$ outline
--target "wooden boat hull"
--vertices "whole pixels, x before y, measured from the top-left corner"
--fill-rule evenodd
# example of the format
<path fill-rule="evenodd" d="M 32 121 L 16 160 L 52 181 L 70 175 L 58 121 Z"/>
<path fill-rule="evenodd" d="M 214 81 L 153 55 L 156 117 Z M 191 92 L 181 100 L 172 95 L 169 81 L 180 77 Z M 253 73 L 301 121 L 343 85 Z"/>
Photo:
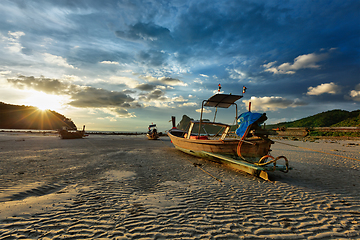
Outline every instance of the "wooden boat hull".
<path fill-rule="evenodd" d="M 155 140 L 159 138 L 159 135 L 157 134 L 146 134 L 147 138 L 150 140 Z"/>
<path fill-rule="evenodd" d="M 237 156 L 237 148 L 239 144 L 240 140 L 239 139 L 221 140 L 211 140 L 191 139 L 175 136 L 168 131 L 168 136 L 169 136 L 174 146 L 178 149 L 189 154 L 201 157 L 209 157 L 202 152 L 208 152 L 218 154 L 234 156 Z M 265 156 L 269 153 L 271 145 L 273 142 L 269 139 L 253 138 L 255 139 L 247 139 L 241 146 L 240 152 L 246 161 L 254 163 L 259 161 L 261 157 Z"/>
<path fill-rule="evenodd" d="M 175 136 L 168 131 L 168 136 L 170 137 L 171 141 L 176 148 L 186 153 L 211 160 L 225 165 L 232 168 L 269 181 L 268 171 L 274 171 L 276 170 L 286 172 L 289 170 L 286 158 L 282 156 L 277 158 L 274 163 L 263 165 L 265 164 L 254 164 L 259 163 L 260 159 L 267 156 L 270 150 L 270 146 L 274 142 L 269 139 L 253 138 L 255 139 L 247 139 L 241 146 L 241 154 L 243 158 L 237 157 L 236 150 L 240 141 L 237 139 L 220 141 L 222 140 L 211 140 L 191 139 L 187 139 L 180 136 Z M 275 163 L 278 159 L 285 158 L 286 165 L 279 165 Z"/>
<path fill-rule="evenodd" d="M 71 132 L 65 130 L 61 130 L 60 132 L 59 130 L 60 137 L 63 139 L 74 139 L 83 138 L 85 136 L 85 132 L 81 131 Z"/>

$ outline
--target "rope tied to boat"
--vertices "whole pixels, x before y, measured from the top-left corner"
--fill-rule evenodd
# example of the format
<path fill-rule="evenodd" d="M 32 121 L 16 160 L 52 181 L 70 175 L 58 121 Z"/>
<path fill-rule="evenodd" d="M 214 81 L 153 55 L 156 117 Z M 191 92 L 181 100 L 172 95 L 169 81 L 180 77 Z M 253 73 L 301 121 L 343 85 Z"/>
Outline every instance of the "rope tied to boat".
<path fill-rule="evenodd" d="M 289 167 L 288 160 L 285 156 L 279 156 L 276 158 L 270 155 L 265 155 L 260 159 L 258 163 L 255 163 L 255 165 L 260 166 L 266 166 L 270 164 L 273 164 L 273 170 L 271 171 L 275 171 L 276 169 L 276 162 L 281 159 L 284 159 L 286 168 L 285 170 L 279 170 L 285 173 L 287 173 L 289 171 Z M 266 158 L 271 158 L 272 160 L 265 162 L 268 159 Z"/>
<path fill-rule="evenodd" d="M 243 143 L 245 138 L 248 134 L 250 130 L 251 125 L 249 126 L 248 126 L 245 132 L 241 138 L 237 147 L 237 155 L 244 160 L 246 159 L 241 155 L 241 147 Z"/>

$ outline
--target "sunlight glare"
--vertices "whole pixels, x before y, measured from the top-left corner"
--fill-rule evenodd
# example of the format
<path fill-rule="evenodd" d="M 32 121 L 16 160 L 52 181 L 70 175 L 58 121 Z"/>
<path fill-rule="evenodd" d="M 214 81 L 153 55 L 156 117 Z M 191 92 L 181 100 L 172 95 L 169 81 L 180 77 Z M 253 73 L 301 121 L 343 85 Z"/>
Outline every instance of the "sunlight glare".
<path fill-rule="evenodd" d="M 62 105 L 65 101 L 65 98 L 61 97 L 63 96 L 56 95 L 52 95 L 41 92 L 34 91 L 26 100 L 26 104 L 32 106 L 36 107 L 40 110 L 50 110 L 57 111 L 61 109 Z"/>

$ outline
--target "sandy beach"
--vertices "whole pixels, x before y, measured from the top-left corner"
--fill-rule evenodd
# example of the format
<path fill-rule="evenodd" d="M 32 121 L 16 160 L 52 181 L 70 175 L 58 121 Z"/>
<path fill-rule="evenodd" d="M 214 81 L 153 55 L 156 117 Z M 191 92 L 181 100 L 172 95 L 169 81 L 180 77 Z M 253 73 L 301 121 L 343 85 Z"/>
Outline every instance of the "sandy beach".
<path fill-rule="evenodd" d="M 168 137 L 162 137 L 158 140 L 147 140 L 146 135 L 91 135 L 83 139 L 63 140 L 53 134 L 7 133 L 2 132 L 0 136 L 0 239 L 360 239 L 360 140 L 333 140 L 295 141 L 276 139 L 272 149 L 272 156 L 286 156 L 292 169 L 289 173 L 271 173 L 272 181 L 265 181 L 206 160 L 185 154 L 174 148 Z"/>

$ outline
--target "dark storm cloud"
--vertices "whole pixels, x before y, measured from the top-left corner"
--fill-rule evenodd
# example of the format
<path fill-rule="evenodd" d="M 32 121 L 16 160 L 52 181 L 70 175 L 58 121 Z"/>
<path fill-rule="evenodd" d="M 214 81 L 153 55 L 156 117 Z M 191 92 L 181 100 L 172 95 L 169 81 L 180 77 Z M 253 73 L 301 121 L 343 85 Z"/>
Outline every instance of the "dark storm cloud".
<path fill-rule="evenodd" d="M 102 89 L 98 89 L 90 87 L 87 87 L 72 95 L 72 100 L 69 104 L 76 107 L 93 107 L 97 108 L 112 107 L 116 106 L 125 107 L 130 102 L 134 101 L 134 99 L 125 94 L 121 92 L 114 92 Z"/>
<path fill-rule="evenodd" d="M 123 104 L 122 103 L 121 107 L 129 109 L 140 108 L 143 106 L 137 102 L 128 102 Z"/>
<path fill-rule="evenodd" d="M 155 89 L 157 87 L 155 86 L 150 84 L 144 83 L 145 84 L 140 84 L 135 87 L 138 89 L 144 91 L 150 91 Z"/>
<path fill-rule="evenodd" d="M 76 86 L 74 85 L 68 84 L 56 79 L 45 78 L 45 77 L 36 78 L 32 76 L 27 77 L 25 76 L 18 76 L 18 78 L 14 79 L 7 79 L 8 82 L 12 84 L 17 88 L 21 89 L 25 89 L 27 88 L 51 94 L 68 94 L 75 90 Z"/>
<path fill-rule="evenodd" d="M 359 58 L 359 51 L 351 51 L 351 49 L 359 49 L 359 37 L 354 34 L 359 27 L 355 24 L 357 18 L 354 9 L 359 9 L 359 5 L 356 1 L 328 4 L 317 2 L 305 1 L 301 4 L 279 1 L 256 2 L 250 1 L 205 1 L 189 1 L 184 3 L 186 7 L 179 9 L 172 24 L 168 24 L 166 27 L 154 22 L 154 18 L 148 18 L 142 22 L 138 22 L 132 25 L 128 25 L 127 29 L 115 32 L 117 36 L 123 39 L 141 42 L 150 49 L 144 50 L 139 50 L 137 56 L 142 64 L 157 67 L 162 67 L 168 65 L 169 56 L 176 53 L 176 57 L 170 58 L 180 64 L 196 63 L 191 66 L 192 72 L 198 72 L 196 62 L 209 61 L 210 65 L 200 67 L 207 72 L 214 72 L 217 76 L 226 80 L 231 77 L 231 71 L 235 68 L 242 71 L 247 78 L 259 82 L 271 79 L 282 79 L 289 78 L 293 82 L 302 81 L 304 86 L 313 82 L 304 82 L 305 76 L 295 75 L 290 78 L 283 76 L 270 76 L 270 72 L 265 75 L 261 66 L 267 63 L 277 61 L 276 71 L 291 74 L 300 67 L 295 64 L 301 62 L 296 57 L 314 54 L 321 56 L 320 49 L 338 49 L 337 57 L 338 61 L 333 60 L 334 54 L 320 64 L 317 69 L 309 65 L 307 75 L 323 73 L 329 77 L 328 81 L 337 81 L 331 77 L 335 71 L 333 66 L 344 65 Z M 277 93 L 278 87 L 274 83 L 272 93 Z M 344 79 L 348 84 L 353 80 Z M 298 96 L 304 93 L 297 91 Z M 284 63 L 289 63 L 288 67 L 282 64 Z M 229 69 L 227 74 L 223 68 Z M 318 80 L 317 84 L 321 84 L 321 80 Z"/>
<path fill-rule="evenodd" d="M 164 101 L 169 100 L 165 97 L 165 93 L 159 89 L 156 89 L 151 92 L 147 94 L 143 94 L 139 96 L 139 100 L 145 101 L 146 102 L 150 102 L 155 100 L 156 101 Z"/>
<path fill-rule="evenodd" d="M 136 93 L 136 91 L 127 89 L 122 92 L 126 94 L 131 94 Z"/>

